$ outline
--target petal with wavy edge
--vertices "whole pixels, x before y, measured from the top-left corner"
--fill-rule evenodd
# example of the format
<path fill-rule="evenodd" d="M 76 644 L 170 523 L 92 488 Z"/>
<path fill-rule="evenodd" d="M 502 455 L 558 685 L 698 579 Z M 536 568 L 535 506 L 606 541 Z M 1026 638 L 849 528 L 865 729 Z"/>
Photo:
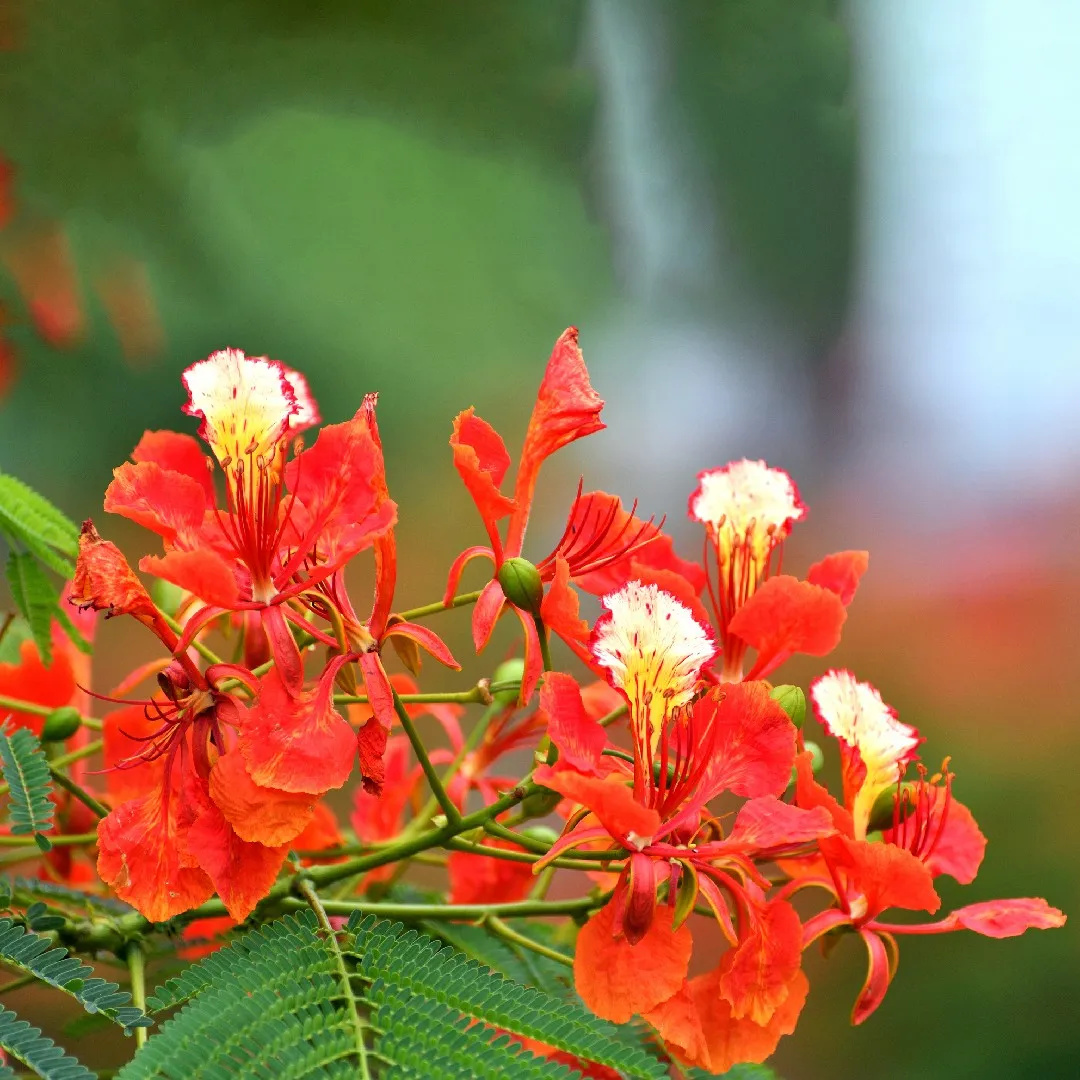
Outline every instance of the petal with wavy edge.
<path fill-rule="evenodd" d="M 210 772 L 209 791 L 211 798 L 240 839 L 269 846 L 277 846 L 294 840 L 312 822 L 317 798 L 309 794 L 286 792 L 257 785 L 249 777 L 241 752 L 234 750 L 218 758 Z"/>
<path fill-rule="evenodd" d="M 751 905 L 752 923 L 737 947 L 725 954 L 718 984 L 719 992 L 731 1006 L 732 1017 L 736 1019 L 748 1018 L 758 1025 L 765 1026 L 787 998 L 796 974 L 800 970 L 802 949 L 802 924 L 794 908 L 784 900 L 775 900 L 763 905 Z"/>
<path fill-rule="evenodd" d="M 144 572 L 176 585 L 190 592 L 209 606 L 231 609 L 241 600 L 233 568 L 219 555 L 211 549 L 204 548 L 196 551 L 170 551 L 164 557 L 146 556 L 140 560 L 139 568 Z"/>
<path fill-rule="evenodd" d="M 534 771 L 533 778 L 537 784 L 556 791 L 577 804 L 587 807 L 600 821 L 609 834 L 629 847 L 644 846 L 642 842 L 651 839 L 660 828 L 661 818 L 655 810 L 644 806 L 635 799 L 632 790 L 616 777 L 603 778 L 583 775 L 573 769 L 545 766 L 540 766 Z M 632 841 L 636 836 L 638 843 Z"/>
<path fill-rule="evenodd" d="M 844 605 L 849 605 L 854 597 L 861 578 L 868 568 L 869 555 L 867 551 L 853 551 L 836 552 L 811 566 L 807 574 L 807 581 L 812 584 L 826 588 L 838 595 Z"/>
<path fill-rule="evenodd" d="M 154 462 L 125 463 L 114 470 L 113 479 L 105 492 L 104 510 L 120 515 L 159 535 L 167 547 L 176 544 L 186 547 L 197 547 L 207 509 L 212 507 L 204 488 L 199 482 L 184 474 L 164 469 Z"/>
<path fill-rule="evenodd" d="M 167 430 L 151 431 L 147 429 L 131 454 L 134 463 L 152 462 L 169 472 L 182 474 L 199 484 L 206 496 L 206 505 L 211 508 L 217 503 L 210 460 L 196 439 L 189 435 Z"/>
<path fill-rule="evenodd" d="M 602 751 L 608 742 L 604 728 L 587 714 L 577 682 L 569 675 L 558 672 L 549 672 L 544 676 L 539 699 L 539 707 L 546 720 L 548 733 L 559 750 L 561 762 L 583 773 L 599 776 Z"/>

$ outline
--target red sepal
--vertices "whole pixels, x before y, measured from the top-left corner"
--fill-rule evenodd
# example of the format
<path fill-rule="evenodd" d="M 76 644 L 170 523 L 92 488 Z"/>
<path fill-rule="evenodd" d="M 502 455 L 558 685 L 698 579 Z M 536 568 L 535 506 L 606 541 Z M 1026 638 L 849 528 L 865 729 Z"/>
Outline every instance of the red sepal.
<path fill-rule="evenodd" d="M 864 929 L 859 934 L 868 950 L 868 969 L 866 978 L 854 1005 L 851 1016 L 852 1025 L 858 1025 L 865 1021 L 881 1004 L 895 974 L 898 960 L 898 952 L 895 941 L 891 936 Z"/>

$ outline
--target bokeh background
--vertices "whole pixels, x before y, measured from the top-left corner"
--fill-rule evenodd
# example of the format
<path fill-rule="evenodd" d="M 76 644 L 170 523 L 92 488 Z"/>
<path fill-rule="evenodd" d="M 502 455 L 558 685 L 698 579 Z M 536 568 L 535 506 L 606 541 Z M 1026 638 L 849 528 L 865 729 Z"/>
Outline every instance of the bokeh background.
<path fill-rule="evenodd" d="M 869 547 L 873 561 L 833 663 L 851 666 L 925 733 L 930 764 L 951 753 L 957 789 L 991 840 L 981 877 L 966 891 L 944 889 L 946 903 L 1040 894 L 1075 915 L 1080 888 L 1076 831 L 1080 662 L 1080 154 L 1073 133 L 1080 100 L 1080 7 L 1051 0 L 850 0 L 549 0 L 545 3 L 327 0 L 0 1 L 0 465 L 118 540 L 130 535 L 100 512 L 104 486 L 146 427 L 192 428 L 180 413 L 182 368 L 225 344 L 280 358 L 307 373 L 328 420 L 342 420 L 374 389 L 402 524 L 401 607 L 437 598 L 451 557 L 482 536 L 445 446 L 454 413 L 473 403 L 517 447 L 548 351 L 563 326 L 576 323 L 610 429 L 560 454 L 545 471 L 531 537 L 538 555 L 556 538 L 578 474 L 667 519 L 688 557 L 699 549 L 684 508 L 697 471 L 747 454 L 791 470 L 813 512 L 789 544 L 784 564 L 800 571 L 827 549 Z M 809 962 L 813 990 L 796 1037 L 784 1041 L 775 1064 L 789 1080 L 1075 1077 L 1080 1069 L 1080 938 L 1073 927 L 999 943 L 962 935 L 904 940 L 900 972 L 882 1009 L 860 1030 L 847 1025 L 864 964 L 855 944 Z M 111 630 L 101 633 L 99 687 L 131 661 L 132 642 Z M 823 665 L 801 664 L 784 677 L 807 680 Z M 446 632 L 465 651 L 463 617 Z"/>

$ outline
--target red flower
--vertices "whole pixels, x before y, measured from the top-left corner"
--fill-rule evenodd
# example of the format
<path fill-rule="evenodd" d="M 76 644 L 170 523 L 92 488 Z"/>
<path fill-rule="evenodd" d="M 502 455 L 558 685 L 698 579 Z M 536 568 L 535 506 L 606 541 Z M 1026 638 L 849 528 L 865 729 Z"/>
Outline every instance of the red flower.
<path fill-rule="evenodd" d="M 853 1010 L 853 1023 L 862 1023 L 880 1004 L 896 971 L 898 948 L 894 935 L 936 933 L 966 928 L 990 937 L 1009 937 L 1031 929 L 1063 926 L 1066 916 L 1040 899 L 1008 899 L 961 907 L 939 923 L 895 925 L 878 919 L 889 907 L 935 914 L 941 905 L 932 879 L 945 872 L 964 885 L 975 879 L 987 843 L 969 810 L 952 797 L 948 764 L 932 778 L 921 765 L 915 783 L 900 783 L 922 740 L 915 729 L 901 722 L 873 687 L 845 671 L 831 671 L 813 683 L 811 694 L 819 721 L 840 743 L 845 802 L 841 805 L 813 779 L 808 753 L 800 755 L 797 765 L 796 803 L 830 812 L 838 834 L 819 840 L 820 858 L 783 864 L 794 877 L 782 895 L 813 885 L 831 892 L 837 903 L 809 920 L 804 929 L 804 945 L 833 929 L 849 928 L 857 932 L 868 950 L 869 974 Z M 876 809 L 892 790 L 891 809 L 883 823 L 875 820 Z M 880 839 L 869 834 L 881 829 Z"/>
<path fill-rule="evenodd" d="M 765 462 L 743 460 L 699 473 L 699 483 L 689 500 L 689 516 L 706 527 L 705 567 L 711 553 L 715 561 L 716 583 L 707 581 L 723 652 L 723 682 L 742 679 L 745 654 L 750 646 L 758 651 L 746 679 L 764 678 L 795 652 L 823 657 L 837 645 L 846 611 L 868 562 L 868 553 L 852 551 L 833 554 L 812 567 L 805 582 L 787 575 L 772 576 L 774 565 L 778 571 L 784 542 L 794 523 L 803 519 L 807 510 L 792 479 L 784 471 L 766 466 Z"/>

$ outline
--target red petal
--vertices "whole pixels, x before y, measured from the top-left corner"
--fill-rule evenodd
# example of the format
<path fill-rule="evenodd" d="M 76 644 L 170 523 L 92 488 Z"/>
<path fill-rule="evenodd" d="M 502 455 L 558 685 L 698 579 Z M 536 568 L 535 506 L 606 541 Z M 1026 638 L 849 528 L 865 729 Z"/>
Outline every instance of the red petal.
<path fill-rule="evenodd" d="M 932 914 L 940 908 L 940 900 L 934 888 L 931 873 L 925 864 L 906 850 L 891 844 L 851 840 L 844 837 L 826 837 L 819 841 L 819 848 L 831 865 L 845 869 L 852 888 L 865 896 L 868 916 L 872 918 L 884 910 L 894 907 L 910 910 L 924 910 Z"/>
<path fill-rule="evenodd" d="M 806 578 L 809 583 L 826 588 L 838 595 L 845 606 L 850 604 L 854 596 L 861 578 L 868 567 L 869 555 L 868 551 L 845 551 L 832 554 L 810 567 Z"/>
<path fill-rule="evenodd" d="M 342 845 L 343 837 L 334 810 L 325 802 L 318 802 L 315 807 L 315 811 L 311 821 L 299 835 L 295 837 L 290 846 L 297 851 L 321 852 Z"/>
<path fill-rule="evenodd" d="M 369 717 L 357 733 L 358 754 L 363 789 L 377 796 L 382 790 L 385 776 L 383 759 L 389 732 L 396 716 L 392 684 L 383 667 L 377 653 L 368 653 L 361 657 L 360 664 L 364 685 L 368 698 Z"/>
<path fill-rule="evenodd" d="M 585 646 L 590 636 L 590 625 L 580 617 L 579 597 L 570 584 L 570 567 L 564 559 L 558 558 L 555 562 L 554 576 L 542 600 L 540 612 L 542 621 L 546 627 L 565 641 L 577 654 L 588 662 L 589 653 Z"/>
<path fill-rule="evenodd" d="M 226 820 L 241 839 L 270 846 L 277 846 L 294 840 L 310 823 L 314 814 L 316 798 L 312 795 L 286 792 L 257 785 L 249 776 L 240 751 L 234 750 L 217 759 L 211 771 L 209 785 L 210 796 Z"/>
<path fill-rule="evenodd" d="M 275 667 L 260 680 L 259 698 L 244 716 L 240 733 L 240 746 L 251 777 L 257 784 L 290 792 L 302 792 L 319 795 L 343 785 L 352 771 L 356 745 L 354 732 L 332 705 L 333 677 L 323 679 L 311 690 L 293 694 L 284 685 Z"/>
<path fill-rule="evenodd" d="M 837 594 L 825 588 L 782 574 L 765 582 L 734 615 L 729 624 L 728 630 L 759 651 L 749 678 L 762 678 L 795 652 L 823 657 L 838 645 L 846 611 Z"/>
<path fill-rule="evenodd" d="M 472 617 L 472 632 L 475 649 L 478 653 L 485 647 L 494 629 L 495 624 L 503 609 L 506 599 L 498 580 L 494 578 L 488 582 L 474 606 Z"/>
<path fill-rule="evenodd" d="M 188 547 L 196 547 L 207 510 L 212 508 L 203 485 L 185 474 L 164 469 L 152 460 L 140 463 L 125 463 L 113 471 L 113 479 L 105 493 L 104 510 L 121 515 L 158 534 L 167 546 L 179 542 Z"/>
<path fill-rule="evenodd" d="M 604 403 L 592 388 L 577 340 L 577 329 L 572 327 L 566 330 L 555 343 L 527 430 L 515 485 L 514 501 L 516 508 L 508 529 L 506 551 L 511 554 L 520 553 L 539 469 L 543 461 L 557 450 L 575 440 L 605 428 L 599 417 Z"/>
<path fill-rule="evenodd" d="M 108 814 L 98 825 L 98 874 L 119 898 L 133 905 L 151 922 L 161 922 L 201 904 L 214 893 L 214 884 L 189 853 L 182 837 L 189 825 L 191 815 L 184 813 L 178 791 L 167 799 L 159 786 L 145 796 L 120 806 Z"/>
<path fill-rule="evenodd" d="M 492 856 L 456 851 L 449 855 L 447 863 L 450 887 L 450 904 L 500 903 L 522 901 L 528 894 L 534 881 L 532 862 L 512 861 Z M 485 846 L 519 851 L 524 850 L 511 842 L 498 839 L 488 839 L 483 842 Z"/>
<path fill-rule="evenodd" d="M 725 790 L 747 797 L 782 794 L 788 786 L 795 757 L 795 729 L 783 708 L 770 697 L 767 685 L 760 682 L 743 682 L 721 686 L 722 698 L 717 704 L 715 694 L 710 694 L 697 704 L 690 722 L 696 729 L 711 730 L 712 763 L 700 783 L 704 802 Z"/>
<path fill-rule="evenodd" d="M 732 1016 L 736 1019 L 748 1018 L 758 1025 L 765 1026 L 787 998 L 793 981 L 800 968 L 802 948 L 802 924 L 793 907 L 784 900 L 775 900 L 770 903 L 752 908 L 754 920 L 737 948 L 725 954 L 718 985 L 719 992 L 731 1006 Z"/>
<path fill-rule="evenodd" d="M 609 834 L 621 842 L 630 840 L 631 834 L 640 839 L 653 837 L 660 828 L 661 819 L 656 810 L 644 806 L 635 799 L 632 790 L 616 778 L 602 778 L 587 776 L 569 769 L 540 766 L 534 771 L 533 778 L 536 783 L 556 791 L 576 803 L 587 807 L 600 821 Z M 626 846 L 635 846 L 627 841 Z"/>
<path fill-rule="evenodd" d="M 948 874 L 961 884 L 970 884 L 976 877 L 984 855 L 987 842 L 969 809 L 954 798 L 947 799 L 947 808 L 944 826 L 929 856 L 924 859 L 932 875 Z M 931 836 L 937 834 L 940 826 L 941 814 L 946 805 L 946 799 L 934 798 L 925 832 Z M 897 844 L 897 833 L 890 829 L 883 833 L 884 841 Z"/>
<path fill-rule="evenodd" d="M 140 562 L 139 566 L 142 571 L 172 583 L 190 592 L 209 606 L 231 609 L 239 602 L 240 597 L 233 569 L 220 555 L 208 548 L 190 551 L 170 551 L 164 557 L 146 556 Z"/>
<path fill-rule="evenodd" d="M 69 598 L 72 604 L 106 611 L 108 615 L 131 614 L 148 623 L 157 618 L 157 610 L 148 593 L 116 546 L 100 537 L 90 520 L 83 522 L 79 540 L 79 553 Z"/>
<path fill-rule="evenodd" d="M 455 670 L 460 670 L 461 666 L 455 659 L 449 649 L 439 636 L 428 628 L 414 623 L 403 621 L 392 622 L 383 635 L 384 639 L 394 635 L 406 637 L 412 640 L 445 666 Z"/>
<path fill-rule="evenodd" d="M 606 730 L 595 720 L 588 716 L 576 681 L 569 674 L 550 672 L 544 676 L 539 698 L 539 708 L 546 720 L 548 733 L 560 752 L 560 761 L 582 773 L 598 775 L 602 751 L 607 743 Z"/>
<path fill-rule="evenodd" d="M 745 847 L 749 851 L 763 851 L 806 843 L 831 834 L 834 830 L 832 819 L 823 807 L 806 810 L 772 797 L 750 799 L 740 809 L 732 831 L 722 843 L 725 848 Z"/>
<path fill-rule="evenodd" d="M 697 1006 L 688 983 L 684 983 L 677 993 L 644 1015 L 644 1019 L 655 1028 L 667 1046 L 676 1050 L 679 1059 L 689 1063 L 699 1064 L 707 1061 L 707 1045 Z"/>
<path fill-rule="evenodd" d="M 518 617 L 522 627 L 525 641 L 524 650 L 524 667 L 518 701 L 523 706 L 530 698 L 543 672 L 543 659 L 540 646 L 539 630 L 532 616 L 514 606 L 510 607 Z"/>
<path fill-rule="evenodd" d="M 513 512 L 516 502 L 501 493 L 500 488 L 510 463 L 510 457 L 499 434 L 470 407 L 455 418 L 450 442 L 455 466 L 479 512 L 494 550 L 501 554 L 502 548 L 497 523 L 503 517 Z"/>
<path fill-rule="evenodd" d="M 350 823 L 359 840 L 366 843 L 375 843 L 389 839 L 396 835 L 401 827 L 403 813 L 415 784 L 409 781 L 410 744 L 406 736 L 396 736 L 388 741 L 384 758 L 386 789 L 380 798 L 358 787 L 354 793 L 352 813 Z"/>
<path fill-rule="evenodd" d="M 868 950 L 868 970 L 866 979 L 854 1005 L 851 1018 L 854 1025 L 863 1023 L 881 1004 L 895 974 L 897 957 L 894 939 L 887 935 L 883 935 L 867 930 L 860 930 L 860 935 Z"/>
<path fill-rule="evenodd" d="M 631 570 L 625 580 L 637 579 L 644 585 L 652 584 L 676 597 L 680 602 L 690 610 L 696 621 L 707 627 L 711 626 L 711 620 L 707 610 L 699 598 L 700 587 L 696 588 L 693 582 L 681 573 L 673 570 L 644 564 L 635 557 L 631 565 Z"/>
<path fill-rule="evenodd" d="M 71 661 L 66 651 L 55 650 L 52 663 L 48 668 L 43 664 L 33 640 L 24 640 L 19 647 L 20 660 L 18 664 L 0 663 L 0 694 L 51 708 L 55 708 L 70 704 L 76 691 L 75 677 Z M 45 717 L 5 708 L 1 717 L 17 727 L 27 728 L 36 734 L 40 734 Z"/>
<path fill-rule="evenodd" d="M 104 718 L 102 726 L 103 752 L 107 790 L 114 803 L 128 802 L 160 786 L 165 764 L 164 757 L 124 767 L 116 767 L 121 763 L 137 757 L 148 750 L 147 738 L 156 735 L 162 728 L 162 722 L 148 719 L 142 705 L 133 705 L 114 711 Z"/>
<path fill-rule="evenodd" d="M 658 908 L 649 930 L 636 945 L 630 945 L 626 938 L 614 938 L 614 905 L 609 903 L 590 919 L 578 935 L 573 969 L 576 989 L 584 1002 L 596 1015 L 617 1023 L 626 1023 L 635 1014 L 648 1013 L 677 993 L 684 983 L 692 948 L 692 938 L 685 922 L 676 932 L 672 930 L 672 910 L 667 905 Z"/>
<path fill-rule="evenodd" d="M 1040 898 L 1014 898 L 972 904 L 953 911 L 946 921 L 955 923 L 957 928 L 962 927 L 991 938 L 1006 938 L 1020 935 L 1028 929 L 1042 929 L 1059 928 L 1066 923 L 1066 915 Z"/>
<path fill-rule="evenodd" d="M 216 503 L 216 495 L 209 460 L 199 442 L 192 436 L 167 430 L 153 431 L 146 430 L 131 455 L 135 463 L 154 463 L 165 471 L 182 474 L 200 485 L 206 497 L 206 506 L 213 507 Z"/>

